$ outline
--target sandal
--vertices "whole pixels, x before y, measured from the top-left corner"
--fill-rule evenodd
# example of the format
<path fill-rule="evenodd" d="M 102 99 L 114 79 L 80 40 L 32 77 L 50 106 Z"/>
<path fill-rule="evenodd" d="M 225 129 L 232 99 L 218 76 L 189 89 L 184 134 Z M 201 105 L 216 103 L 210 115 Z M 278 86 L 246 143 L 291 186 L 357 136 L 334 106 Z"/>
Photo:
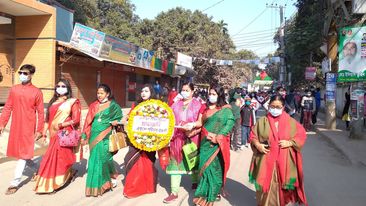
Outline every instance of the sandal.
<path fill-rule="evenodd" d="M 221 196 L 222 195 L 218 194 L 215 201 L 220 201 L 221 200 Z"/>
<path fill-rule="evenodd" d="M 70 182 L 74 182 L 77 177 L 78 170 L 74 170 L 74 168 L 71 173 L 71 175 Z"/>
<path fill-rule="evenodd" d="M 35 182 L 37 179 L 37 173 L 34 173 L 30 181 L 33 182 Z"/>
<path fill-rule="evenodd" d="M 16 193 L 19 188 L 18 186 L 10 186 L 5 193 L 5 195 L 10 195 Z"/>

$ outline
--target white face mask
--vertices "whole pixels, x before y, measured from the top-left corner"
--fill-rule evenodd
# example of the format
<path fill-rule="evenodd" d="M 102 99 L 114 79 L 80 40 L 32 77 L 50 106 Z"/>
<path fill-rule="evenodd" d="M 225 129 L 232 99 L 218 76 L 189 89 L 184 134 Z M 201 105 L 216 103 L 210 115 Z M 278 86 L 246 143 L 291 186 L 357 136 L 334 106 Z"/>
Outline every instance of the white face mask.
<path fill-rule="evenodd" d="M 27 75 L 21 74 L 19 75 L 19 79 L 21 83 L 25 83 L 29 81 L 29 77 Z"/>
<path fill-rule="evenodd" d="M 209 97 L 209 102 L 213 104 L 217 103 L 218 97 L 219 96 L 215 96 L 211 95 Z"/>
<path fill-rule="evenodd" d="M 188 99 L 190 96 L 190 92 L 186 91 L 182 91 L 181 94 L 184 99 Z"/>
<path fill-rule="evenodd" d="M 101 102 L 100 100 L 100 103 L 106 103 L 108 101 L 108 97 L 104 98 Z"/>
<path fill-rule="evenodd" d="M 270 107 L 268 111 L 273 117 L 277 117 L 281 115 L 282 113 L 282 109 L 271 108 Z"/>
<path fill-rule="evenodd" d="M 58 95 L 63 95 L 67 93 L 68 91 L 66 87 L 57 87 L 56 89 L 56 93 L 60 94 Z"/>

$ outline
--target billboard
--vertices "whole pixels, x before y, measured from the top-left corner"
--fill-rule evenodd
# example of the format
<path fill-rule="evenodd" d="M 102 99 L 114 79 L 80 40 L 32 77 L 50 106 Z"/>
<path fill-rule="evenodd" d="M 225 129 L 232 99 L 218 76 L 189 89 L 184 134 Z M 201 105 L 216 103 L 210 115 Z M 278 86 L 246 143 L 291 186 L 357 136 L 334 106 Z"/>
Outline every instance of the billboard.
<path fill-rule="evenodd" d="M 70 44 L 74 47 L 78 49 L 94 56 L 99 56 L 100 51 L 105 35 L 105 33 L 96 30 L 86 26 L 76 23 L 70 40 Z"/>
<path fill-rule="evenodd" d="M 365 0 L 353 0 L 352 3 L 352 12 L 355 14 L 365 14 L 366 12 L 366 4 Z"/>
<path fill-rule="evenodd" d="M 338 82 L 345 82 L 362 81 L 366 80 L 365 69 L 366 71 L 366 27 L 345 27 L 340 30 L 339 39 L 339 45 L 338 49 L 339 61 L 338 78 Z"/>

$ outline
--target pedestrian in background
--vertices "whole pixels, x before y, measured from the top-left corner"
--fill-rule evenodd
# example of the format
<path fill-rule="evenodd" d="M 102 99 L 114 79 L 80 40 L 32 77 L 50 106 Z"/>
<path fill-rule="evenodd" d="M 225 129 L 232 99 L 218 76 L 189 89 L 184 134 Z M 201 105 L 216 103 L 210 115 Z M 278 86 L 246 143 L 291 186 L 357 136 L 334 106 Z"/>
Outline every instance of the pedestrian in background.
<path fill-rule="evenodd" d="M 205 111 L 202 118 L 203 123 L 199 159 L 199 183 L 193 199 L 194 204 L 202 206 L 212 206 L 214 202 L 221 199 L 220 191 L 225 184 L 227 171 L 228 171 L 230 163 L 230 139 L 229 134 L 235 123 L 235 118 L 229 105 L 226 104 L 224 90 L 221 86 L 210 86 L 208 107 Z"/>
<path fill-rule="evenodd" d="M 183 96 L 183 99 L 176 102 L 171 107 L 175 116 L 176 125 L 182 127 L 174 129 L 174 134 L 170 142 L 169 150 L 170 156 L 169 164 L 166 169 L 166 173 L 170 175 L 170 179 L 171 191 L 169 196 L 164 199 L 164 203 L 170 203 L 178 199 L 178 195 L 181 181 L 183 174 L 190 174 L 192 181 L 192 189 L 196 189 L 198 181 L 198 162 L 191 170 L 188 166 L 188 162 L 183 156 L 183 146 L 190 141 L 194 142 L 199 148 L 200 144 L 200 140 L 199 135 L 202 124 L 202 114 L 206 108 L 197 98 L 193 98 L 194 87 L 193 83 L 185 82 L 182 85 L 181 95 Z"/>
<path fill-rule="evenodd" d="M 303 119 L 303 123 L 304 127 L 308 132 L 311 128 L 311 121 L 312 115 L 315 111 L 316 106 L 315 99 L 312 95 L 311 91 L 307 90 L 305 92 L 306 95 L 302 98 L 301 105 L 303 109 L 303 115 L 304 113 Z"/>
<path fill-rule="evenodd" d="M 297 109 L 297 106 L 294 93 L 294 89 L 290 89 L 290 92 L 286 95 L 285 100 L 285 110 L 292 118 L 295 114 Z"/>
<path fill-rule="evenodd" d="M 174 101 L 174 99 L 178 94 L 178 92 L 177 92 L 175 87 L 171 87 L 173 88 L 169 91 L 168 96 L 168 104 L 169 106 L 173 105 Z"/>
<path fill-rule="evenodd" d="M 342 114 L 342 120 L 345 121 L 346 125 L 346 129 L 349 130 L 350 128 L 350 121 L 351 119 L 349 114 L 350 100 L 350 87 L 349 87 L 345 94 L 345 102 Z"/>
<path fill-rule="evenodd" d="M 34 190 L 37 194 L 48 193 L 52 193 L 64 186 L 67 182 L 71 182 L 76 177 L 77 171 L 71 168 L 76 161 L 81 159 L 81 146 L 73 147 L 64 147 L 60 146 L 60 142 L 59 131 L 70 133 L 72 130 L 80 128 L 79 127 L 81 112 L 81 108 L 79 100 L 75 98 L 72 98 L 72 92 L 70 84 L 67 80 L 61 78 L 56 85 L 54 94 L 51 100 L 50 100 L 46 115 L 46 121 L 42 135 L 44 142 L 46 139 L 46 133 L 49 129 L 50 138 L 50 142 L 46 152 L 43 156 L 38 173 Z"/>
<path fill-rule="evenodd" d="M 162 89 L 161 94 L 161 100 L 167 103 L 168 101 L 169 88 L 168 83 L 165 83 Z"/>
<path fill-rule="evenodd" d="M 7 149 L 7 156 L 12 157 L 18 160 L 16 166 L 14 177 L 5 193 L 7 195 L 15 193 L 19 188 L 21 181 L 22 175 L 26 165 L 30 166 L 34 170 L 33 173 L 36 174 L 35 164 L 32 160 L 34 153 L 34 147 L 35 141 L 41 137 L 44 125 L 44 105 L 42 92 L 32 84 L 32 79 L 36 69 L 33 65 L 27 64 L 21 66 L 18 72 L 20 84 L 15 85 L 11 89 L 7 100 L 0 117 L 0 134 L 2 133 L 9 120 L 10 116 L 12 117 Z"/>
<path fill-rule="evenodd" d="M 304 128 L 296 120 L 292 118 L 284 111 L 285 101 L 281 95 L 277 94 L 270 99 L 268 114 L 264 117 L 260 118 L 252 130 L 250 135 L 251 145 L 253 151 L 253 155 L 250 167 L 249 175 L 249 179 L 251 183 L 255 184 L 256 190 L 256 197 L 257 205 L 264 206 L 284 206 L 290 203 L 295 203 L 307 205 L 307 201 L 305 196 L 303 175 L 301 150 L 305 143 L 306 135 Z"/>
<path fill-rule="evenodd" d="M 242 105 L 240 113 L 241 115 L 241 129 L 242 133 L 241 140 L 241 147 L 248 147 L 249 143 L 249 136 L 251 129 L 252 126 L 255 125 L 256 121 L 255 112 L 254 108 L 251 105 L 251 98 L 248 96 L 245 97 L 245 102 L 243 106 Z"/>
<path fill-rule="evenodd" d="M 129 145 L 129 148 L 124 160 L 126 173 L 125 178 L 125 183 L 123 191 L 123 195 L 128 198 L 134 198 L 142 195 L 156 192 L 158 172 L 154 165 L 156 158 L 156 151 L 149 152 L 138 149 L 132 145 Z M 143 86 L 141 91 L 139 100 L 136 103 L 136 105 L 140 103 L 154 98 L 155 95 L 154 90 L 151 85 L 147 84 Z M 135 104 L 133 104 L 131 110 L 135 108 Z"/>
<path fill-rule="evenodd" d="M 87 197 L 92 196 L 96 197 L 103 194 L 107 191 L 117 186 L 117 179 L 118 174 L 113 162 L 113 155 L 109 150 L 109 137 L 112 132 L 112 126 L 117 126 L 118 122 L 122 120 L 122 113 L 121 108 L 115 101 L 111 90 L 109 86 L 105 84 L 100 84 L 97 89 L 97 100 L 90 105 L 88 113 L 85 120 L 82 137 L 82 145 L 89 144 L 90 155 L 88 163 L 85 194 Z"/>
<path fill-rule="evenodd" d="M 155 96 L 156 99 L 160 99 L 161 94 L 162 90 L 161 85 L 160 85 L 158 80 L 157 79 L 153 87 L 154 88 Z"/>
<path fill-rule="evenodd" d="M 312 123 L 315 124 L 317 123 L 317 115 L 321 106 L 321 102 L 322 98 L 321 97 L 320 88 L 317 88 L 314 92 L 313 97 L 314 95 L 315 101 L 315 105 L 316 107 L 314 112 L 312 116 Z"/>
<path fill-rule="evenodd" d="M 231 146 L 234 151 L 241 149 L 242 139 L 241 134 L 241 117 L 240 112 L 241 100 L 241 96 L 234 90 L 233 90 L 230 95 L 230 104 L 235 120 L 235 124 L 232 131 L 231 136 Z"/>

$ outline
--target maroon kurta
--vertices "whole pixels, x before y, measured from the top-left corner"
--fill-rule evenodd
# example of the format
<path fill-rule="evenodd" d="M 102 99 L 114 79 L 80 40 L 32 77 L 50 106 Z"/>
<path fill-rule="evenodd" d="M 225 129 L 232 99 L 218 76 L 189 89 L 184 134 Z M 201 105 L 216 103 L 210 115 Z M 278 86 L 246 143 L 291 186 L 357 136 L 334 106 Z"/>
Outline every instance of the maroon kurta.
<path fill-rule="evenodd" d="M 9 139 L 8 141 L 7 156 L 12 157 L 19 159 L 29 159 L 33 158 L 34 152 L 34 135 L 36 131 L 41 133 L 43 129 L 44 123 L 44 114 L 43 95 L 41 91 L 36 87 L 30 83 L 25 85 L 19 84 L 12 87 L 9 94 L 7 101 L 0 117 L 0 125 L 5 127 L 11 115 L 12 117 Z M 36 118 L 37 120 L 36 111 L 38 115 L 37 131 L 36 128 Z"/>

